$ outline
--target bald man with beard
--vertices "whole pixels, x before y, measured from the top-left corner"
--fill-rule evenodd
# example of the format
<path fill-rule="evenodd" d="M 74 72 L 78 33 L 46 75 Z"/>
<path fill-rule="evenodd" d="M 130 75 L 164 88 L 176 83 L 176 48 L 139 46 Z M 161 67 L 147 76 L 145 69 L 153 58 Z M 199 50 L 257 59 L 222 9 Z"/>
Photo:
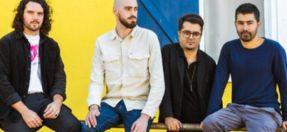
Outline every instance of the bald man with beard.
<path fill-rule="evenodd" d="M 147 29 L 137 26 L 137 12 L 138 6 L 136 0 L 115 0 L 113 11 L 116 17 L 116 25 L 115 29 L 102 35 L 96 40 L 95 53 L 93 57 L 91 79 L 89 90 L 88 101 L 89 111 L 86 118 L 85 124 L 83 124 L 82 131 L 98 131 L 102 132 L 123 122 L 126 132 L 142 132 L 149 131 L 149 127 L 162 99 L 164 92 L 164 81 L 160 47 L 158 39 L 155 33 Z M 102 99 L 101 96 L 105 87 L 107 92 Z"/>

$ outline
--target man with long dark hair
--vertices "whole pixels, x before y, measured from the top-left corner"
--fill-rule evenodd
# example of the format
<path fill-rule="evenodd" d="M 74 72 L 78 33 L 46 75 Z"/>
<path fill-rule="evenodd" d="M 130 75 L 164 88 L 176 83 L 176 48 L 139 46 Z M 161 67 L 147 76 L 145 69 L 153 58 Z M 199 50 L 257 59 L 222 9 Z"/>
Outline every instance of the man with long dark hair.
<path fill-rule="evenodd" d="M 43 0 L 22 0 L 17 8 L 15 18 L 13 24 L 14 31 L 3 37 L 0 41 L 0 124 L 2 129 L 6 131 L 18 131 L 25 132 L 36 131 L 44 125 L 56 131 L 66 132 L 80 131 L 81 126 L 79 122 L 72 114 L 69 108 L 62 104 L 62 103 L 66 97 L 65 91 L 66 85 L 66 76 L 64 70 L 64 66 L 60 54 L 60 50 L 58 44 L 52 39 L 47 36 L 51 28 L 51 22 L 50 15 L 51 10 L 48 4 Z"/>

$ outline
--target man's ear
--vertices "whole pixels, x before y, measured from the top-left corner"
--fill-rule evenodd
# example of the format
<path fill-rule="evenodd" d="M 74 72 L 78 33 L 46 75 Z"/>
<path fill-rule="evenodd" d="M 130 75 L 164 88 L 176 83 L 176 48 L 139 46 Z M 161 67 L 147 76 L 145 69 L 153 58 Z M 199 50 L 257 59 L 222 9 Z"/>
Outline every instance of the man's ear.
<path fill-rule="evenodd" d="M 114 15 L 116 15 L 117 17 L 118 11 L 119 10 L 115 7 L 113 7 L 113 11 Z"/>
<path fill-rule="evenodd" d="M 258 27 L 261 27 L 262 23 L 260 20 L 258 23 Z"/>

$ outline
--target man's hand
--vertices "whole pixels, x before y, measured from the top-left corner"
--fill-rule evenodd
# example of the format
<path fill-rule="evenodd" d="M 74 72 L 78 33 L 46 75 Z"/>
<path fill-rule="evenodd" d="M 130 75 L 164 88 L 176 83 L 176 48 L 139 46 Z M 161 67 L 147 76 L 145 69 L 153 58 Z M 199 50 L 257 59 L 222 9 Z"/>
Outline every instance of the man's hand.
<path fill-rule="evenodd" d="M 55 96 L 54 94 L 53 101 L 53 102 L 48 105 L 47 106 L 45 110 L 44 111 L 43 117 L 47 119 L 56 119 L 60 113 L 61 107 L 62 106 L 63 98 L 61 95 L 57 94 Z"/>
<path fill-rule="evenodd" d="M 47 106 L 44 112 L 44 113 L 43 117 L 47 119 L 56 119 L 60 113 L 61 108 L 62 104 L 63 103 L 55 102 L 55 101 L 53 102 L 48 105 Z"/>
<path fill-rule="evenodd" d="M 150 118 L 151 117 L 147 115 L 142 113 L 140 117 L 134 122 L 131 128 L 131 131 L 134 132 L 146 132 L 147 130 L 148 123 Z"/>
<path fill-rule="evenodd" d="M 167 127 L 169 131 L 179 131 L 182 126 L 182 124 L 178 119 L 171 117 L 166 117 L 165 120 L 165 124 Z"/>
<path fill-rule="evenodd" d="M 86 118 L 85 123 L 89 128 L 93 127 L 95 128 L 97 124 L 96 117 L 97 116 L 101 115 L 100 114 L 98 105 L 94 104 L 95 105 L 91 105 L 89 108 L 89 112 Z"/>
<path fill-rule="evenodd" d="M 22 117 L 25 122 L 28 126 L 30 128 L 36 128 L 42 126 L 42 119 L 33 111 L 29 109 L 26 110 L 21 113 L 21 115 Z"/>
<path fill-rule="evenodd" d="M 287 130 L 287 121 L 284 121 L 282 124 L 282 126 L 286 132 Z"/>
<path fill-rule="evenodd" d="M 200 124 L 200 128 L 203 128 L 203 120 Z"/>
<path fill-rule="evenodd" d="M 42 126 L 42 119 L 37 115 L 38 114 L 28 108 L 27 107 L 22 101 L 19 101 L 11 105 L 12 107 L 20 113 L 24 121 L 30 129 L 31 128 L 36 128 Z"/>

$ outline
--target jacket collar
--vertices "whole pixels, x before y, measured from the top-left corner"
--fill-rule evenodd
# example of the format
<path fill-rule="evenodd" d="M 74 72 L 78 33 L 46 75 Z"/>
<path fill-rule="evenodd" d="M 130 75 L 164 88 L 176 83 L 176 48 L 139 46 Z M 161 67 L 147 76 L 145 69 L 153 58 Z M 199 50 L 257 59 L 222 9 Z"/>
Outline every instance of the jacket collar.
<path fill-rule="evenodd" d="M 20 39 L 25 38 L 24 33 L 16 30 L 15 33 L 15 37 L 16 39 Z"/>
<path fill-rule="evenodd" d="M 18 39 L 23 39 L 27 40 L 27 39 L 24 34 L 23 32 L 15 30 L 14 32 L 15 34 L 15 38 Z M 47 36 L 46 35 L 40 34 L 40 42 L 38 43 L 43 43 L 47 38 Z"/>

